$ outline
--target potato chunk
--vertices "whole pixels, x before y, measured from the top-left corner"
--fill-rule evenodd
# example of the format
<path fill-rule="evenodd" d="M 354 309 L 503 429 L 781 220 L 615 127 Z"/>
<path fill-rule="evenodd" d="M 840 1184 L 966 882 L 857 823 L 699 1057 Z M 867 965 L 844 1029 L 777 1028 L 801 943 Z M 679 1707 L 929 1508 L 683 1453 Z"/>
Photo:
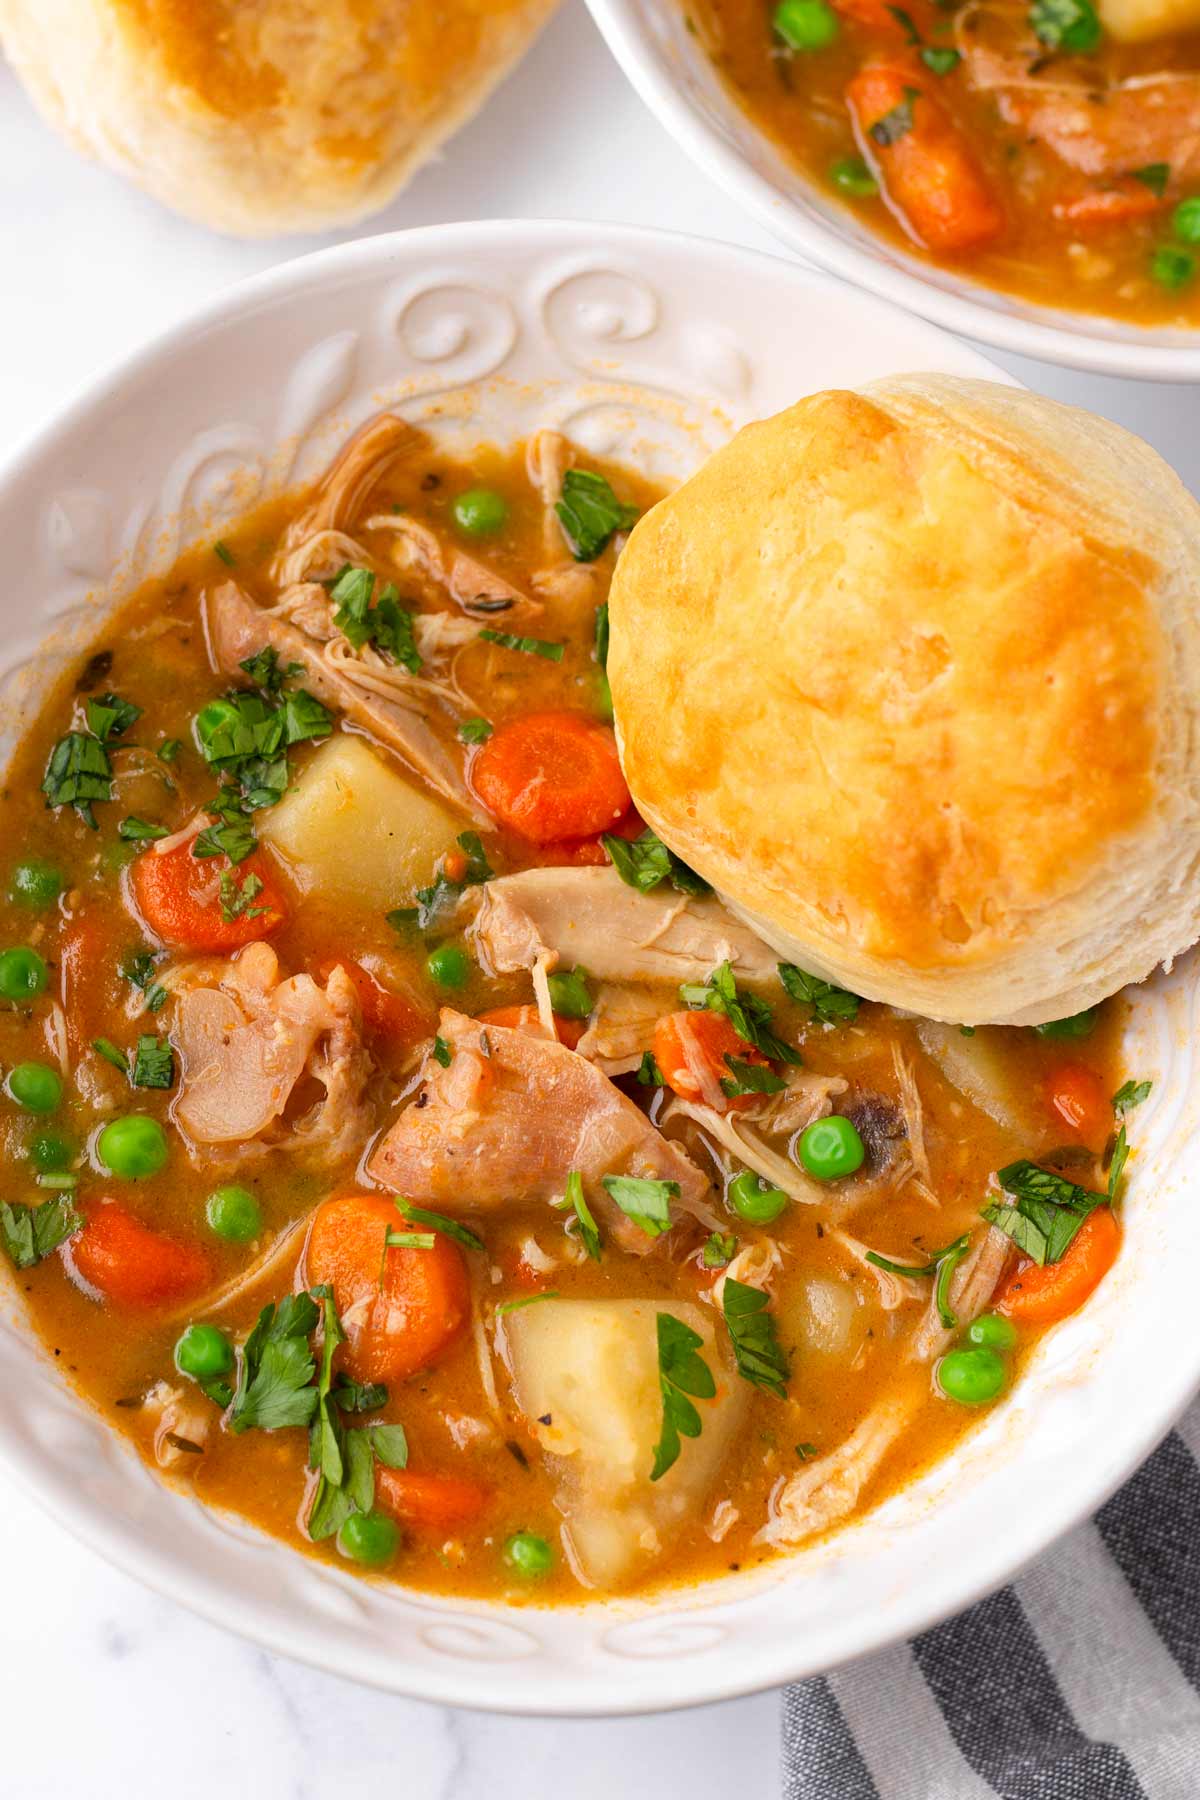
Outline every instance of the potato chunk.
<path fill-rule="evenodd" d="M 1200 0 L 1099 0 L 1099 12 L 1105 31 L 1120 42 L 1134 43 L 1200 28 Z"/>
<path fill-rule="evenodd" d="M 558 1478 L 558 1502 L 565 1519 L 564 1542 L 578 1577 L 590 1586 L 610 1589 L 627 1581 L 669 1545 L 677 1532 L 705 1503 L 746 1408 L 746 1390 L 716 1337 L 717 1322 L 710 1310 L 693 1304 L 644 1300 L 545 1300 L 506 1316 L 500 1327 L 500 1346 L 511 1374 L 516 1401 Z M 683 1441 L 677 1463 L 656 1483 L 649 1479 L 663 1418 L 657 1351 L 657 1312 L 666 1310 L 703 1338 L 702 1354 L 717 1382 L 715 1399 L 695 1402 L 702 1418 L 701 1436 Z"/>
<path fill-rule="evenodd" d="M 258 816 L 261 838 L 286 861 L 301 891 L 319 890 L 326 896 L 382 911 L 408 902 L 417 887 L 430 883 L 438 858 L 451 848 L 463 824 L 450 810 L 417 790 L 359 737 L 338 732 L 316 752 L 291 790 L 275 807 Z"/>

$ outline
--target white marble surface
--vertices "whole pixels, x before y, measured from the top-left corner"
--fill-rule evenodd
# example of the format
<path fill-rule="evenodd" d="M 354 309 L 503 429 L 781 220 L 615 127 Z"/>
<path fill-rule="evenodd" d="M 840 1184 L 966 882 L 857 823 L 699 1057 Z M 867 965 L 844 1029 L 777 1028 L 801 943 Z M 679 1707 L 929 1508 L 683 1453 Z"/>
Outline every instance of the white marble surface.
<path fill-rule="evenodd" d="M 759 1799 L 777 1792 L 777 1698 L 771 1695 L 693 1712 L 632 1721 L 539 1723 L 489 1718 L 381 1696 L 269 1656 L 176 1609 L 106 1566 L 44 1519 L 0 1470 L 0 1505 L 5 1545 L 0 1661 L 3 1724 L 0 1793 L 15 1800 L 134 1800 L 166 1788 L 179 1800 L 296 1800 L 315 1795 L 374 1800 L 402 1792 L 408 1800 L 605 1799 L 687 1794 L 691 1800 Z M 313 246 L 306 240 L 259 246 L 220 240 L 178 221 L 108 175 L 84 164 L 39 125 L 12 78 L 0 68 L 0 210 L 6 253 L 0 300 L 3 388 L 0 457 L 7 456 L 60 403 L 112 361 L 230 282 Z M 697 175 L 627 87 L 577 0 L 567 0 L 564 13 L 490 108 L 371 230 L 476 217 L 588 217 L 669 226 L 772 249 L 770 239 Z M 1200 398 L 1196 391 L 1100 380 L 1005 360 L 1029 384 L 1106 413 L 1148 436 L 1195 487 L 1200 481 Z"/>

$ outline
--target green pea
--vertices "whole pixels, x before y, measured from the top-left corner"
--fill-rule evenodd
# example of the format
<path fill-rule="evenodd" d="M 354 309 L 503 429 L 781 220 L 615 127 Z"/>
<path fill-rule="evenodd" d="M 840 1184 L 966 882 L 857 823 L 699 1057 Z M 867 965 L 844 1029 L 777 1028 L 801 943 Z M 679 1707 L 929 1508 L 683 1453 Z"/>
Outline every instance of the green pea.
<path fill-rule="evenodd" d="M 863 199 L 876 196 L 879 192 L 878 184 L 861 156 L 847 156 L 836 161 L 830 168 L 830 178 L 834 186 L 844 193 L 854 198 Z"/>
<path fill-rule="evenodd" d="M 864 1161 L 865 1149 L 858 1131 L 850 1120 L 839 1115 L 830 1115 L 809 1125 L 800 1136 L 798 1147 L 799 1159 L 806 1170 L 817 1179 L 832 1180 L 855 1173 Z"/>
<path fill-rule="evenodd" d="M 587 986 L 587 972 L 577 967 L 572 970 L 548 975 L 548 985 L 552 1008 L 555 1013 L 572 1020 L 586 1020 L 593 1010 L 593 1000 Z"/>
<path fill-rule="evenodd" d="M 25 1147 L 28 1159 L 39 1172 L 61 1171 L 69 1165 L 75 1154 L 75 1146 L 70 1140 L 54 1132 L 37 1132 L 29 1139 Z"/>
<path fill-rule="evenodd" d="M 31 858 L 16 864 L 10 882 L 10 897 L 16 902 L 34 910 L 43 910 L 54 903 L 65 886 L 64 878 L 56 867 L 43 859 Z"/>
<path fill-rule="evenodd" d="M 206 1207 L 207 1222 L 215 1234 L 231 1242 L 242 1243 L 252 1240 L 260 1234 L 262 1222 L 259 1205 L 254 1195 L 247 1188 L 234 1184 L 219 1187 L 209 1196 Z"/>
<path fill-rule="evenodd" d="M 1195 258 L 1190 252 L 1168 245 L 1162 245 L 1155 250 L 1151 258 L 1150 271 L 1154 280 L 1170 291 L 1180 290 L 1191 281 L 1195 272 Z"/>
<path fill-rule="evenodd" d="M 346 1557 L 366 1567 L 379 1567 L 390 1561 L 399 1546 L 400 1532 L 394 1521 L 382 1513 L 372 1511 L 366 1513 L 356 1512 L 347 1517 L 337 1533 L 338 1550 Z"/>
<path fill-rule="evenodd" d="M 27 1111 L 42 1114 L 53 1112 L 61 1102 L 63 1094 L 63 1082 L 59 1073 L 47 1064 L 29 1061 L 17 1065 L 10 1071 L 6 1085 L 10 1097 Z"/>
<path fill-rule="evenodd" d="M 1038 1034 L 1044 1037 L 1057 1040 L 1068 1039 L 1080 1039 L 1090 1034 L 1096 1023 L 1098 1008 L 1093 1007 L 1074 1015 L 1040 1024 L 1035 1027 Z"/>
<path fill-rule="evenodd" d="M 44 991 L 48 982 L 48 969 L 45 961 L 38 952 L 28 946 L 16 946 L 0 952 L 0 998 L 18 1003 L 34 999 Z"/>
<path fill-rule="evenodd" d="M 554 1564 L 554 1552 L 548 1541 L 539 1535 L 526 1531 L 521 1531 L 511 1536 L 504 1545 L 503 1555 L 506 1562 L 518 1574 L 529 1579 L 539 1579 L 549 1573 Z"/>
<path fill-rule="evenodd" d="M 195 732 L 201 746 L 207 746 L 220 729 L 240 724 L 241 716 L 237 707 L 230 699 L 218 698 L 204 705 L 195 717 Z"/>
<path fill-rule="evenodd" d="M 829 47 L 839 35 L 839 26 L 836 14 L 826 0 L 781 0 L 773 15 L 774 29 L 791 49 L 802 52 L 818 51 Z"/>
<path fill-rule="evenodd" d="M 955 1349 L 943 1356 L 935 1368 L 936 1381 L 943 1394 L 960 1404 L 973 1406 L 985 1404 L 995 1399 L 1003 1390 L 1006 1380 L 1005 1363 L 993 1348 L 975 1347 L 968 1349 Z"/>
<path fill-rule="evenodd" d="M 783 1191 L 768 1184 L 752 1171 L 743 1171 L 730 1182 L 727 1192 L 728 1201 L 736 1215 L 751 1224 L 767 1224 L 777 1218 L 788 1206 L 788 1197 Z"/>
<path fill-rule="evenodd" d="M 449 989 L 458 989 L 466 985 L 471 969 L 471 960 L 463 949 L 457 946 L 444 944 L 431 951 L 426 960 L 426 968 L 430 977 L 436 984 Z"/>
<path fill-rule="evenodd" d="M 224 1333 L 210 1323 L 191 1324 L 175 1344 L 174 1356 L 176 1365 L 181 1372 L 198 1380 L 221 1376 L 233 1368 L 235 1358 L 232 1346 Z"/>
<path fill-rule="evenodd" d="M 168 1156 L 166 1133 L 156 1119 L 142 1114 L 132 1114 L 116 1118 L 102 1129 L 95 1148 L 100 1161 L 113 1174 L 124 1179 L 136 1179 L 156 1174 L 165 1166 Z"/>
<path fill-rule="evenodd" d="M 1194 244 L 1200 243 L 1200 196 L 1193 196 L 1182 201 L 1175 207 L 1172 217 L 1172 226 L 1175 234 L 1183 243 Z"/>
<path fill-rule="evenodd" d="M 970 1344 L 999 1352 L 1009 1351 L 1016 1342 L 1017 1332 L 1011 1321 L 1001 1314 L 988 1313 L 979 1316 L 966 1329 L 965 1336 Z"/>
<path fill-rule="evenodd" d="M 481 487 L 468 490 L 457 497 L 451 509 L 455 522 L 462 531 L 472 536 L 493 535 L 503 527 L 509 517 L 509 508 L 502 495 L 491 489 Z"/>

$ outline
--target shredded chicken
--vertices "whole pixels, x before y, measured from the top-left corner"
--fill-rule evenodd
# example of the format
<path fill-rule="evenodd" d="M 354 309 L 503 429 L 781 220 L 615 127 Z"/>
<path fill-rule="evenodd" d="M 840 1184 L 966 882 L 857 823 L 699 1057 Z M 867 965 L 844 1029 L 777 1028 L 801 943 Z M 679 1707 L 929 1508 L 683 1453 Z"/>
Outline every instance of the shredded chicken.
<path fill-rule="evenodd" d="M 168 1469 L 195 1463 L 205 1448 L 211 1427 L 216 1415 L 211 1405 L 203 1403 L 197 1394 L 189 1394 L 183 1389 L 159 1380 L 146 1396 L 142 1407 L 154 1424 L 153 1446 L 156 1461 L 161 1468 Z"/>
<path fill-rule="evenodd" d="M 491 568 L 452 545 L 445 545 L 430 527 L 403 514 L 377 514 L 365 520 L 365 529 L 394 533 L 394 559 L 399 570 L 406 574 L 421 573 L 437 592 L 448 594 L 461 609 L 481 625 L 493 620 L 507 627 L 531 623 L 540 617 L 543 611 L 540 601 L 522 592 Z"/>
<path fill-rule="evenodd" d="M 664 886 L 647 895 L 625 884 L 612 868 L 536 868 L 500 878 L 471 893 L 471 904 L 478 906 L 470 934 L 486 967 L 503 974 L 531 968 L 538 957 L 549 956 L 551 969 L 561 963 L 583 965 L 597 980 L 620 982 L 702 983 L 722 961 L 730 961 L 736 980 L 747 985 L 764 985 L 775 978 L 779 959 L 746 927 L 732 918 L 714 898 L 689 899 Z"/>
<path fill-rule="evenodd" d="M 587 1028 L 577 1046 L 577 1051 L 610 1076 L 629 1073 L 638 1068 L 645 1052 L 652 1048 L 655 1026 L 664 1009 L 644 987 L 620 983 L 602 983 L 595 992 L 594 1004 Z"/>
<path fill-rule="evenodd" d="M 357 658 L 340 634 L 324 644 L 296 624 L 258 606 L 234 582 L 228 582 L 204 595 L 205 626 L 215 666 L 233 674 L 244 661 L 269 645 L 275 648 L 282 662 L 300 662 L 304 667 L 304 683 L 317 699 L 362 726 L 395 751 L 446 798 L 485 829 L 490 822 L 467 787 L 459 762 L 429 725 L 429 716 L 445 699 L 435 685 L 386 662 L 373 651 Z"/>
<path fill-rule="evenodd" d="M 279 1122 L 302 1075 L 310 1075 L 325 1088 L 324 1098 L 292 1126 L 288 1139 L 334 1161 L 350 1151 L 369 1128 L 370 1116 L 362 1097 L 371 1066 L 360 1039 L 360 1012 L 355 990 L 339 964 L 323 989 L 307 974 L 282 979 L 277 955 L 267 943 L 250 944 L 231 962 L 218 966 L 215 984 L 198 979 L 176 991 L 173 1034 L 183 1066 L 172 1115 L 194 1145 L 218 1145 L 254 1139 Z"/>
<path fill-rule="evenodd" d="M 742 1117 L 771 1133 L 793 1135 L 818 1119 L 828 1116 L 833 1110 L 833 1101 L 848 1091 L 849 1084 L 844 1077 L 817 1073 L 799 1069 L 788 1069 L 786 1088 L 775 1094 L 762 1096 L 753 1109 L 743 1110 Z"/>
<path fill-rule="evenodd" d="M 906 1304 L 922 1302 L 927 1299 L 929 1291 L 927 1283 L 916 1278 L 902 1277 L 881 1268 L 867 1260 L 871 1248 L 841 1229 L 826 1227 L 826 1236 L 841 1246 L 852 1261 L 861 1266 L 876 1284 L 879 1303 L 885 1311 L 895 1311 Z"/>
<path fill-rule="evenodd" d="M 738 1282 L 769 1293 L 774 1275 L 782 1265 L 782 1254 L 773 1239 L 763 1238 L 741 1248 L 712 1285 L 706 1296 L 718 1310 L 722 1309 L 726 1281 L 731 1278 Z"/>
<path fill-rule="evenodd" d="M 409 424 L 392 414 L 383 414 L 370 421 L 350 438 L 317 486 L 310 504 L 290 522 L 282 544 L 284 556 L 320 532 L 349 530 L 374 486 L 400 457 L 414 454 L 427 441 Z"/>
<path fill-rule="evenodd" d="M 705 1204 L 709 1183 L 679 1146 L 664 1139 L 643 1113 L 597 1069 L 563 1045 L 518 1030 L 481 1023 L 448 1009 L 442 1013 L 438 1033 L 452 1054 L 448 1067 L 427 1056 L 419 1091 L 400 1113 L 366 1167 L 373 1180 L 414 1200 L 459 1212 L 495 1211 L 511 1204 L 560 1200 L 570 1172 L 579 1171 L 588 1201 L 606 1220 L 610 1234 L 634 1254 L 651 1250 L 654 1241 L 619 1210 L 600 1182 L 603 1175 L 623 1175 L 678 1182 L 680 1192 L 673 1215 L 693 1214 L 712 1230 L 718 1221 Z"/>
<path fill-rule="evenodd" d="M 360 567 L 370 565 L 370 558 L 360 543 L 344 531 L 325 529 L 316 531 L 276 558 L 271 567 L 272 579 L 285 595 L 300 589 L 312 589 L 315 595 L 325 596 L 325 591 L 321 584 L 335 576 L 348 564 Z"/>
<path fill-rule="evenodd" d="M 916 1176 L 928 1193 L 932 1193 L 932 1176 L 925 1144 L 923 1107 L 912 1060 L 904 1054 L 898 1043 L 893 1042 L 892 1054 L 905 1126 L 908 1153 Z"/>
<path fill-rule="evenodd" d="M 674 1097 L 663 1112 L 661 1121 L 665 1125 L 679 1118 L 687 1118 L 699 1125 L 707 1137 L 712 1139 L 738 1161 L 799 1202 L 806 1204 L 829 1206 L 829 1193 L 803 1173 L 794 1163 L 771 1148 L 752 1125 L 746 1124 L 740 1115 L 724 1113 L 704 1104 Z"/>

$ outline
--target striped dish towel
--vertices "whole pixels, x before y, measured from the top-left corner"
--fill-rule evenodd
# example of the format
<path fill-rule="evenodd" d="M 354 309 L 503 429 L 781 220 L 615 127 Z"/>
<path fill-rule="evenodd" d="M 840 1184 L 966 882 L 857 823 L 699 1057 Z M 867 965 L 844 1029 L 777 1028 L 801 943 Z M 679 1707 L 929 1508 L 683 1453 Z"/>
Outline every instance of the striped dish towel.
<path fill-rule="evenodd" d="M 1051 1548 L 1010 1586 L 908 1643 L 785 1689 L 783 1700 L 783 1789 L 786 1800 L 1082 1800 L 1200 1800 L 1200 1401 L 1146 1463 L 1093 1519 Z"/>

